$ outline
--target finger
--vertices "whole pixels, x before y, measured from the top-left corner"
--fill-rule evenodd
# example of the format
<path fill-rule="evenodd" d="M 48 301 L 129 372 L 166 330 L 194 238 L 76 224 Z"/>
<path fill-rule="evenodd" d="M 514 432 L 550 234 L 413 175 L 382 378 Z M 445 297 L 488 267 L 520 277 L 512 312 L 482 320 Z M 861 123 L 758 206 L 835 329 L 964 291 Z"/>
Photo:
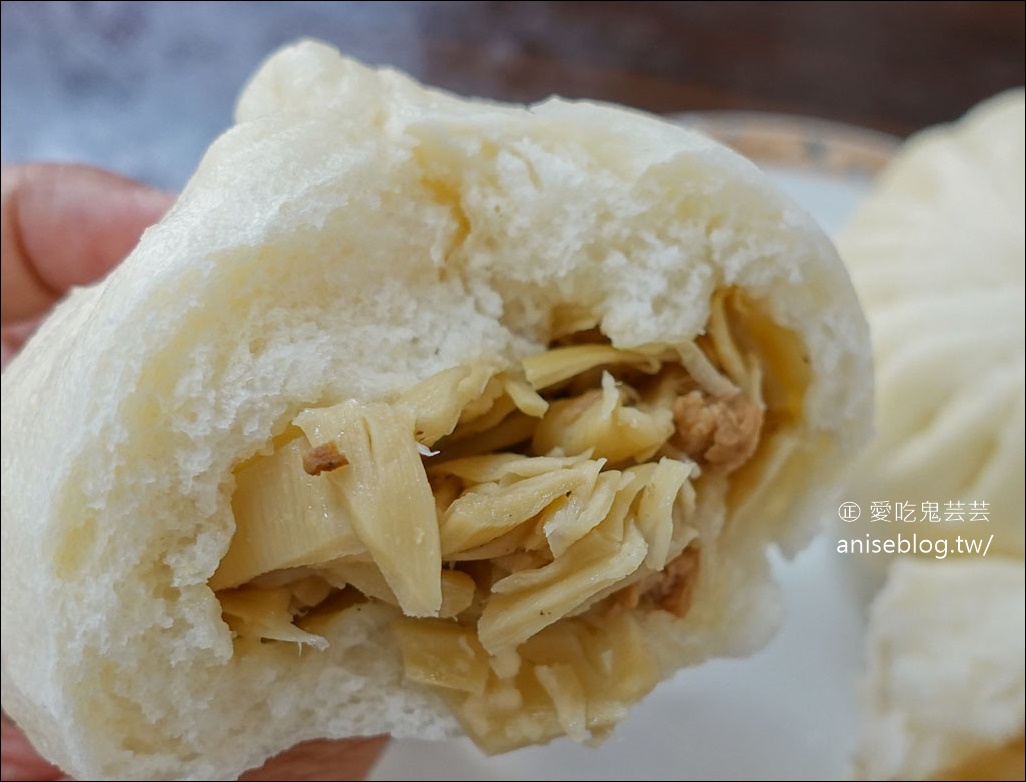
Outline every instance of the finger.
<path fill-rule="evenodd" d="M 6 324 L 39 316 L 51 307 L 71 286 L 90 282 L 102 276 L 131 250 L 145 228 L 157 220 L 171 204 L 173 196 L 112 173 L 82 165 L 33 164 L 3 168 L 0 189 L 2 260 L 0 286 L 0 321 Z"/>
<path fill-rule="evenodd" d="M 22 321 L 3 325 L 0 329 L 0 348 L 2 348 L 2 355 L 0 355 L 0 368 L 4 368 L 8 363 L 21 349 L 24 344 L 32 334 L 38 325 L 38 321 L 34 319 L 29 321 Z"/>
<path fill-rule="evenodd" d="M 22 732 L 4 715 L 0 725 L 2 729 L 2 741 L 0 741 L 0 780 L 58 780 L 67 779 L 60 770 L 44 761 L 34 750 Z"/>
<path fill-rule="evenodd" d="M 336 741 L 318 740 L 302 743 L 284 753 L 269 760 L 261 768 L 250 770 L 241 776 L 239 780 L 363 780 L 388 743 L 388 736 L 373 737 Z"/>

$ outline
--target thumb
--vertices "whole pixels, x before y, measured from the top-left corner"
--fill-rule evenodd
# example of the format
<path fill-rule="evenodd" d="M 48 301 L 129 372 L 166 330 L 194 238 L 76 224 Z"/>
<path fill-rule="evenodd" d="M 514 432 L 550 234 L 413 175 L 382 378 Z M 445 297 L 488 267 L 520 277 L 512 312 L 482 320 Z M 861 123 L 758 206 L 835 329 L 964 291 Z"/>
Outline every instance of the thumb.
<path fill-rule="evenodd" d="M 2 222 L 2 280 L 0 284 L 0 307 L 3 324 L 35 318 L 44 313 L 73 285 L 88 283 L 102 276 L 131 250 L 145 228 L 160 218 L 173 201 L 173 196 L 109 172 L 88 166 L 57 164 L 31 164 L 5 167 L 2 172 L 0 215 Z"/>

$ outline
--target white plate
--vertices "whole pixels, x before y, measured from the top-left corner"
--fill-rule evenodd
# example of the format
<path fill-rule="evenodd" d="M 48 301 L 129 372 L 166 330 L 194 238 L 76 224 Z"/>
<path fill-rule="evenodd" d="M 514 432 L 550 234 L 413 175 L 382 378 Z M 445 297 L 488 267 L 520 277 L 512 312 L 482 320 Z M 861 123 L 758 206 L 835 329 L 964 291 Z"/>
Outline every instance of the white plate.
<path fill-rule="evenodd" d="M 465 739 L 442 742 L 394 740 L 369 778 L 373 780 L 585 779 L 596 780 L 651 779 L 744 779 L 787 780 L 844 778 L 859 726 L 856 688 L 862 665 L 865 584 L 837 551 L 828 531 L 792 562 L 773 561 L 789 615 L 781 632 L 763 652 L 744 660 L 720 660 L 678 673 L 635 708 L 609 739 L 597 748 L 582 747 L 567 739 L 488 758 Z M 788 124 L 788 143 L 773 145 L 778 152 L 790 144 L 787 155 L 762 147 L 758 159 L 777 184 L 817 219 L 828 233 L 834 234 L 867 191 L 869 174 L 881 164 L 895 140 L 871 138 L 872 154 L 859 154 L 853 167 L 850 146 L 844 150 L 845 166 L 837 167 L 837 155 L 824 155 L 824 148 L 842 136 L 823 133 L 823 124 L 772 116 L 767 123 L 776 135 Z M 768 141 L 746 114 L 744 136 L 737 145 L 751 154 L 744 141 Z M 794 128 L 811 128 L 817 137 L 800 139 L 799 147 L 812 153 L 804 159 L 794 154 Z M 704 129 L 722 138 L 721 129 L 704 125 L 721 117 L 700 117 Z M 850 128 L 843 135 L 849 140 L 860 131 Z M 831 528 L 830 510 L 826 511 L 823 526 Z M 726 125 L 737 130 L 737 114 Z M 739 142 L 737 135 L 724 139 Z"/>

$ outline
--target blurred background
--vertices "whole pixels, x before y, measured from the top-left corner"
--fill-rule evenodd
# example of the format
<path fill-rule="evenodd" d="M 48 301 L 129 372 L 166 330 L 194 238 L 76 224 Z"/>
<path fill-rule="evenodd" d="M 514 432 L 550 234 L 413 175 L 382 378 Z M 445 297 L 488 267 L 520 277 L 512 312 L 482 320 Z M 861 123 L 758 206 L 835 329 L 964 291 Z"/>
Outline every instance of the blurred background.
<path fill-rule="evenodd" d="M 530 102 L 554 93 L 614 101 L 659 112 L 742 109 L 820 117 L 902 135 L 932 123 L 954 118 L 986 96 L 1024 82 L 1024 2 L 2 2 L 2 161 L 71 160 L 97 163 L 169 188 L 181 187 L 209 142 L 229 125 L 236 93 L 260 60 L 275 47 L 302 36 L 316 36 L 369 63 L 395 66 L 456 93 Z"/>

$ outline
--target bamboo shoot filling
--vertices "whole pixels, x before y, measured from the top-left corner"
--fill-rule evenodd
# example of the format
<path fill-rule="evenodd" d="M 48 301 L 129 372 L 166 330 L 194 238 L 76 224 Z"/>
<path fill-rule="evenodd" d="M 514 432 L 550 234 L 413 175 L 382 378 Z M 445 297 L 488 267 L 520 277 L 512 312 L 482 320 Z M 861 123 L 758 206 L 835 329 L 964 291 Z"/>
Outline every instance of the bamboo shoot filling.
<path fill-rule="evenodd" d="M 601 736 L 663 677 L 637 623 L 640 612 L 667 611 L 682 617 L 688 612 L 702 565 L 702 541 L 695 519 L 697 491 L 724 491 L 727 481 L 701 481 L 763 464 L 762 474 L 745 479 L 754 490 L 767 484 L 782 458 L 759 446 L 798 415 L 806 378 L 772 365 L 782 344 L 794 349 L 798 339 L 761 317 L 736 290 L 717 294 L 706 333 L 690 346 L 620 350 L 592 330 L 558 342 L 513 366 L 474 365 L 448 368 L 389 400 L 357 401 L 303 411 L 274 442 L 274 452 L 245 461 L 235 470 L 235 537 L 209 584 L 221 601 L 224 618 L 239 639 L 324 646 L 328 641 L 303 625 L 310 610 L 365 599 L 394 607 L 396 632 L 408 679 L 441 691 L 472 738 L 488 751 L 500 751 L 566 734 L 578 740 Z"/>

